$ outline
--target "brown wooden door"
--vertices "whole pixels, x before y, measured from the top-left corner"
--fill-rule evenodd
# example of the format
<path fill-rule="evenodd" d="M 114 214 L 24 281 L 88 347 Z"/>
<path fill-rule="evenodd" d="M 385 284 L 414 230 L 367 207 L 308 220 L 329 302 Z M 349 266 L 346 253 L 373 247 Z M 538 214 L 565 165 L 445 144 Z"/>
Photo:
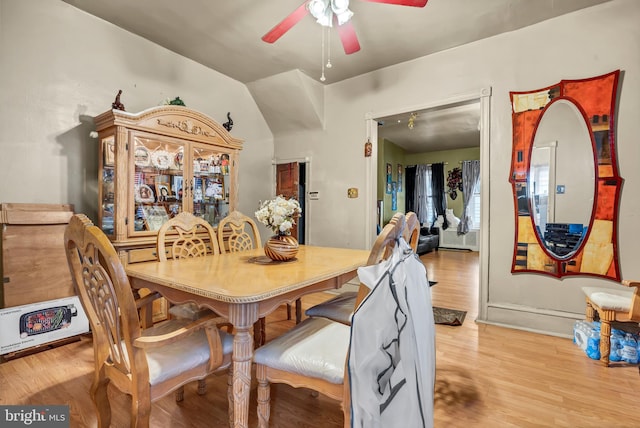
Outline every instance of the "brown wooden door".
<path fill-rule="evenodd" d="M 296 161 L 291 163 L 281 164 L 277 164 L 276 179 L 276 194 L 281 195 L 287 198 L 294 198 L 300 202 L 299 193 L 299 165 Z M 291 235 L 298 240 L 298 225 L 296 221 L 291 230 Z"/>

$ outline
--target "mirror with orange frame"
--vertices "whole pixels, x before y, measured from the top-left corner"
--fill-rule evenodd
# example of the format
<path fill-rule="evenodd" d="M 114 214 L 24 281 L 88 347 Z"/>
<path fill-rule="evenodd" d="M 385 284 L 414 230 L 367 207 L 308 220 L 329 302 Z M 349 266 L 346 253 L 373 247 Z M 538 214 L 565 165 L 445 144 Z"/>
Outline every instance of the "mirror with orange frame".
<path fill-rule="evenodd" d="M 510 178 L 513 190 L 515 213 L 515 234 L 512 273 L 529 272 L 541 273 L 559 277 L 574 275 L 592 275 L 619 281 L 620 271 L 617 249 L 617 222 L 621 183 L 615 153 L 614 119 L 620 70 L 605 75 L 579 80 L 563 80 L 553 86 L 531 91 L 510 93 L 512 107 L 513 147 Z"/>

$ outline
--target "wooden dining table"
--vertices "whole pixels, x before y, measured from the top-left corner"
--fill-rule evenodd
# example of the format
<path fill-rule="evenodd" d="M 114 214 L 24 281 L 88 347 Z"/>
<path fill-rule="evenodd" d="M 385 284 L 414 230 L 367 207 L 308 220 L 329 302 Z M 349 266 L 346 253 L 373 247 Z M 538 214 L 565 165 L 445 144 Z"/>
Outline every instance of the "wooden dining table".
<path fill-rule="evenodd" d="M 262 249 L 195 258 L 130 264 L 125 268 L 133 289 L 146 288 L 160 293 L 172 303 L 194 302 L 200 306 L 209 308 L 230 321 L 234 328 L 233 358 L 233 391 L 234 397 L 233 428 L 248 427 L 249 401 L 251 382 L 251 370 L 254 343 L 252 338 L 253 324 L 260 318 L 270 313 L 283 303 L 291 303 L 303 295 L 340 287 L 355 276 L 357 268 L 366 264 L 369 250 L 348 249 L 301 245 L 295 260 L 284 262 L 273 262 L 266 258 Z"/>

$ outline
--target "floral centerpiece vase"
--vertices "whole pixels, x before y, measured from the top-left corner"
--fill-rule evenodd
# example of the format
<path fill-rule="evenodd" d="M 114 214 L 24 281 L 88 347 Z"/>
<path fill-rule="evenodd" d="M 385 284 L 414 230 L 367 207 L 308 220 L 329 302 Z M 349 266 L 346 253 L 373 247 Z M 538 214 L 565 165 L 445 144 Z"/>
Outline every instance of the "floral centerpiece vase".
<path fill-rule="evenodd" d="M 293 259 L 297 255 L 299 248 L 299 243 L 292 235 L 279 234 L 271 237 L 265 242 L 264 251 L 266 256 L 275 261 L 285 261 Z"/>
<path fill-rule="evenodd" d="M 259 209 L 255 214 L 258 221 L 272 229 L 275 234 L 265 242 L 264 249 L 266 256 L 275 261 L 285 261 L 293 259 L 297 255 L 299 248 L 298 242 L 290 233 L 292 227 L 295 223 L 295 219 L 299 216 L 302 211 L 298 201 L 294 199 L 287 199 L 282 196 L 277 196 L 275 199 L 262 202 Z"/>

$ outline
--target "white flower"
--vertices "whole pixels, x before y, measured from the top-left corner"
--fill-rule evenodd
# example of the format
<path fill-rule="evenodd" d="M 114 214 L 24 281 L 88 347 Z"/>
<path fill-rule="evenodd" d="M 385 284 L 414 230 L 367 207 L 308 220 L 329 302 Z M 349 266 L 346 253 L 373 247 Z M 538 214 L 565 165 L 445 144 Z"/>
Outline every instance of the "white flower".
<path fill-rule="evenodd" d="M 295 218 L 301 214 L 302 210 L 297 200 L 293 199 L 286 199 L 280 195 L 274 199 L 261 202 L 259 209 L 255 213 L 256 218 L 259 222 L 272 229 L 273 233 L 284 234 L 289 234 L 292 227 L 295 223 Z"/>
<path fill-rule="evenodd" d="M 279 230 L 282 232 L 286 232 L 292 228 L 293 224 L 292 222 L 288 220 L 284 220 L 280 225 Z"/>
<path fill-rule="evenodd" d="M 98 132 L 94 131 L 91 131 L 89 135 L 91 139 L 92 138 L 98 138 Z"/>

